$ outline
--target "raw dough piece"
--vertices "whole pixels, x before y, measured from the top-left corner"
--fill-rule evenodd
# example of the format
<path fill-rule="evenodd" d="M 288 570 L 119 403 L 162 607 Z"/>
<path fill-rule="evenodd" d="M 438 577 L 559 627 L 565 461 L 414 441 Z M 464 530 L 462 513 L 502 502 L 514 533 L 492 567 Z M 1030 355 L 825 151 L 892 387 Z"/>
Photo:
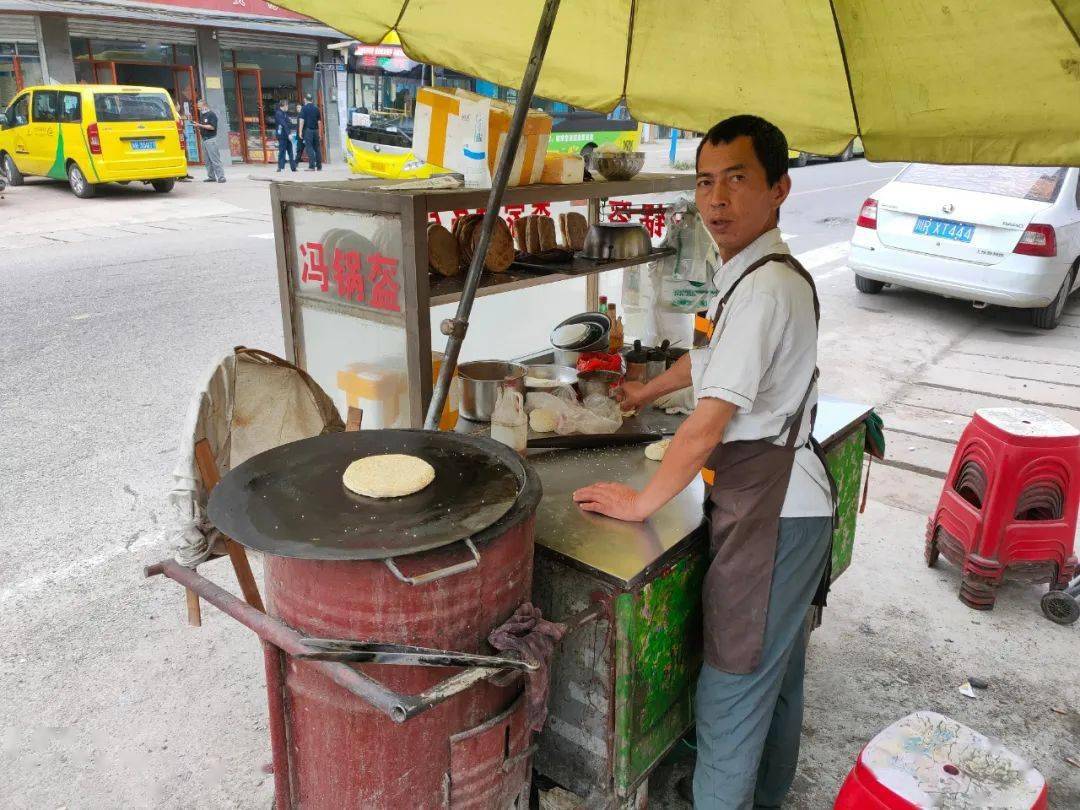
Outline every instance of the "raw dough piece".
<path fill-rule="evenodd" d="M 361 495 L 376 498 L 386 498 L 401 497 L 418 492 L 428 486 L 435 478 L 435 470 L 429 463 L 417 457 L 403 454 L 382 454 L 359 459 L 351 463 L 343 475 L 343 483 L 348 489 Z"/>
<path fill-rule="evenodd" d="M 662 461 L 667 450 L 672 440 L 670 439 L 664 439 L 648 445 L 645 449 L 645 454 L 646 458 L 656 461 Z"/>
<path fill-rule="evenodd" d="M 525 376 L 525 385 L 527 389 L 539 389 L 558 388 L 564 385 L 559 380 L 539 377 Z"/>
<path fill-rule="evenodd" d="M 539 408 L 532 411 L 529 418 L 529 424 L 531 429 L 537 433 L 550 433 L 555 431 L 556 425 L 556 414 L 549 410 Z"/>

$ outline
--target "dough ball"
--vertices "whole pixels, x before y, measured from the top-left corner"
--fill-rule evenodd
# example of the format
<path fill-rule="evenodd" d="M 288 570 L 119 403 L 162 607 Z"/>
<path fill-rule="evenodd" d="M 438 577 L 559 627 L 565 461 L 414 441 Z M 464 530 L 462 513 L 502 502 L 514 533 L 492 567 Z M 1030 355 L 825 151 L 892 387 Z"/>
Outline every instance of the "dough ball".
<path fill-rule="evenodd" d="M 555 431 L 556 425 L 556 414 L 549 410 L 541 408 L 537 408 L 530 413 L 529 422 L 530 428 L 537 433 L 550 433 Z"/>
<path fill-rule="evenodd" d="M 671 443 L 671 439 L 664 439 L 648 445 L 645 449 L 645 454 L 646 458 L 656 461 L 662 461 L 668 448 Z"/>
<path fill-rule="evenodd" d="M 394 498 L 413 494 L 427 487 L 435 479 L 435 470 L 429 463 L 417 457 L 403 454 L 384 454 L 361 458 L 351 463 L 343 475 L 343 484 L 350 490 L 364 496 L 376 498 Z"/>

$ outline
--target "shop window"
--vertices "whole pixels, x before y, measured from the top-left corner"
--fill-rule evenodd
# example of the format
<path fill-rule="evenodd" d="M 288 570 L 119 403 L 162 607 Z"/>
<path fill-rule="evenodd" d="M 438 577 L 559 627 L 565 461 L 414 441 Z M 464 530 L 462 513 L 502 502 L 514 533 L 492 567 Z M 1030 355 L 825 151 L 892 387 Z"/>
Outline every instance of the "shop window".
<path fill-rule="evenodd" d="M 39 51 L 35 43 L 0 42 L 0 107 L 6 104 L 18 92 L 24 88 L 44 84 Z"/>
<path fill-rule="evenodd" d="M 60 94 L 60 123 L 78 123 L 82 121 L 81 104 L 81 94 L 75 93 L 64 92 Z"/>
<path fill-rule="evenodd" d="M 40 122 L 45 122 L 54 123 L 58 121 L 58 95 L 56 91 L 35 91 L 33 94 L 33 119 L 35 123 Z"/>
<path fill-rule="evenodd" d="M 158 41 L 138 42 L 134 41 L 89 39 L 89 45 L 94 61 L 136 62 L 170 64 L 173 59 L 172 46 Z"/>

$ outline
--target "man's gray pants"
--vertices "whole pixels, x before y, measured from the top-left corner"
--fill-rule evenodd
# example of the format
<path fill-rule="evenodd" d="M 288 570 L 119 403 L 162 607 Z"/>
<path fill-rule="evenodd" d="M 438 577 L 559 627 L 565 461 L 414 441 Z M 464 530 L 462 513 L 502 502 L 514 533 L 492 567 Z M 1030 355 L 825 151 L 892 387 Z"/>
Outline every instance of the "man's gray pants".
<path fill-rule="evenodd" d="M 225 176 L 218 144 L 217 136 L 203 140 L 203 148 L 208 178 L 215 180 L 224 180 Z"/>
<path fill-rule="evenodd" d="M 797 766 L 803 714 L 803 683 L 807 633 L 807 612 L 822 577 L 831 545 L 832 517 L 781 518 L 773 580 L 770 595 L 761 663 L 752 674 L 730 674 L 705 665 L 698 680 L 696 701 L 697 762 L 693 780 L 694 803 L 697 810 L 735 810 L 779 808 L 793 781 Z"/>

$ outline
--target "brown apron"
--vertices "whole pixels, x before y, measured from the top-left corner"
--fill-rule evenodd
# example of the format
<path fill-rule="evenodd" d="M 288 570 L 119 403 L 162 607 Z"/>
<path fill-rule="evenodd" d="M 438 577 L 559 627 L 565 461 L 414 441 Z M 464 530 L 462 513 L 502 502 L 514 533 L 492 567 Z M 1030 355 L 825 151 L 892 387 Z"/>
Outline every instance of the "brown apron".
<path fill-rule="evenodd" d="M 778 435 L 764 439 L 719 443 L 710 455 L 703 474 L 708 485 L 704 510 L 712 558 L 703 586 L 705 661 L 711 666 L 727 673 L 745 674 L 754 671 L 761 659 L 779 532 L 780 516 L 798 448 L 795 446 L 806 405 L 818 375 L 816 368 L 796 412 L 786 419 Z M 711 326 L 715 329 L 725 306 L 738 284 L 761 266 L 774 261 L 786 263 L 812 286 L 816 322 L 819 318 L 819 304 L 813 279 L 797 260 L 787 254 L 770 254 L 748 267 L 721 299 Z M 827 569 L 815 603 L 824 596 L 830 574 Z M 828 473 L 824 455 L 815 441 L 810 441 Z M 789 430 L 786 442 L 780 446 L 772 442 Z M 836 486 L 829 474 L 834 507 L 836 503 Z"/>

